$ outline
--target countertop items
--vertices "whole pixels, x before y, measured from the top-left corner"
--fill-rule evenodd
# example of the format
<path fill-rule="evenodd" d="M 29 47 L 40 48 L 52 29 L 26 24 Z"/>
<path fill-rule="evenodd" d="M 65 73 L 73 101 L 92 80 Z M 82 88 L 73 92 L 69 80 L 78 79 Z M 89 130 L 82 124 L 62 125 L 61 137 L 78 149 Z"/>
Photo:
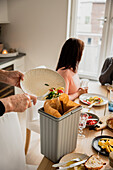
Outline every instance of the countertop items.
<path fill-rule="evenodd" d="M 7 57 L 3 58 L 5 57 L 0 57 L 0 65 L 4 64 L 13 60 L 17 59 L 26 55 L 25 53 L 19 53 L 17 56 L 13 57 Z"/>

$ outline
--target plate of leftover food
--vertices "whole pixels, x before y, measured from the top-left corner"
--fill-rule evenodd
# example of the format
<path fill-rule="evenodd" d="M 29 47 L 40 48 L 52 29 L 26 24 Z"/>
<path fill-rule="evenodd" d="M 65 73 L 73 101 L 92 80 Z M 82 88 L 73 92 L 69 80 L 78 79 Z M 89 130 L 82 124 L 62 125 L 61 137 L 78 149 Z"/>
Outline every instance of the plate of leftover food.
<path fill-rule="evenodd" d="M 93 103 L 93 106 L 102 106 L 108 103 L 108 99 L 105 97 L 99 94 L 90 93 L 86 93 L 81 95 L 80 96 L 79 98 L 81 102 L 88 105 L 92 105 Z"/>
<path fill-rule="evenodd" d="M 66 164 L 62 165 L 63 166 L 59 168 L 62 169 L 64 167 L 66 167 L 70 165 L 79 161 L 82 161 L 88 159 L 88 155 L 80 153 L 70 153 L 62 157 L 59 163 L 70 161 Z M 84 164 L 83 164 L 76 166 L 76 167 L 77 170 L 82 169 L 80 170 L 85 170 L 85 168 Z M 69 160 L 75 159 L 78 158 L 78 161 L 74 160 L 76 161 L 71 161 Z M 74 166 L 72 169 L 69 170 L 74 170 L 75 168 Z"/>
<path fill-rule="evenodd" d="M 64 92 L 65 88 L 65 82 L 62 76 L 60 76 L 57 72 L 47 68 L 35 68 L 37 69 L 32 69 L 28 71 L 24 74 L 24 80 L 20 82 L 21 87 L 24 92 L 30 94 L 36 95 L 37 97 L 41 96 L 42 98 L 44 95 L 44 100 L 46 100 L 46 96 L 48 100 L 49 99 L 55 98 L 59 96 Z"/>
<path fill-rule="evenodd" d="M 89 157 L 88 155 L 80 153 L 71 153 L 69 154 L 68 154 L 62 157 L 58 165 L 60 166 L 59 169 L 64 170 L 62 169 L 73 170 L 80 170 L 93 169 L 95 166 L 95 169 L 103 169 L 104 163 L 103 161 L 98 155 L 94 154 Z M 80 161 L 82 164 L 76 166 L 77 162 L 79 164 Z M 62 163 L 67 163 L 65 164 L 61 166 Z M 73 168 L 69 168 L 70 165 Z M 82 163 L 83 162 L 85 163 Z"/>
<path fill-rule="evenodd" d="M 88 113 L 88 119 L 86 123 L 86 126 L 89 127 L 95 126 L 99 121 L 99 117 L 96 115 L 92 113 L 88 112 L 87 115 Z"/>
<path fill-rule="evenodd" d="M 109 156 L 109 153 L 112 152 L 113 152 L 113 137 L 112 136 L 102 135 L 103 136 L 98 136 L 93 139 L 92 143 L 92 147 L 98 152 L 103 155 L 108 156 Z"/>

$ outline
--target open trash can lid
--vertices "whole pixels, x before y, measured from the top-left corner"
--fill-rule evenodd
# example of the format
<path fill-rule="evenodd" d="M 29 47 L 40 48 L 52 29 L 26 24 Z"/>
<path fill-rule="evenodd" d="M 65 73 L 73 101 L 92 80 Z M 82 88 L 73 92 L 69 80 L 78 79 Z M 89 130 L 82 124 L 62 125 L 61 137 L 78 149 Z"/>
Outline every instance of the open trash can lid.
<path fill-rule="evenodd" d="M 57 72 L 50 69 L 44 68 L 35 68 L 37 69 L 33 69 L 28 71 L 24 74 L 24 80 L 20 82 L 22 90 L 26 93 L 31 94 L 33 94 L 37 96 L 41 96 L 45 94 L 50 88 L 53 88 L 64 87 L 65 90 L 65 81 L 62 76 L 60 76 Z"/>

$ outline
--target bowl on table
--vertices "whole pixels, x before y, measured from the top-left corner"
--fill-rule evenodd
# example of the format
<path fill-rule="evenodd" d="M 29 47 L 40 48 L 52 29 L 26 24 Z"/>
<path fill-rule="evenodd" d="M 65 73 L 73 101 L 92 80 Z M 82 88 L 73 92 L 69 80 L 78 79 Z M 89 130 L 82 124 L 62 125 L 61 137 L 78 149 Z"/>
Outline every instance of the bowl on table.
<path fill-rule="evenodd" d="M 87 113 L 89 117 L 88 118 L 86 125 L 88 127 L 92 127 L 96 126 L 96 125 L 99 121 L 99 117 L 96 115 L 92 113 Z"/>

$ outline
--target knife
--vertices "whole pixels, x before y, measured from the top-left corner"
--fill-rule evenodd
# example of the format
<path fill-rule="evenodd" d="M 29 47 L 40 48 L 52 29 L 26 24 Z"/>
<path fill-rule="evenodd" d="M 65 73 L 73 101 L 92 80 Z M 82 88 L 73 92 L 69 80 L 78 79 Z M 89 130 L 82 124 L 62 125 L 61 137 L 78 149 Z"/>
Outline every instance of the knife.
<path fill-rule="evenodd" d="M 73 161 L 78 161 L 76 162 L 80 161 L 80 158 L 75 158 L 68 161 L 64 162 L 63 162 L 56 164 L 52 165 L 52 167 L 59 167 L 63 165 Z"/>
<path fill-rule="evenodd" d="M 86 159 L 81 161 L 80 161 L 76 163 L 70 165 L 66 167 L 59 168 L 58 170 L 62 170 L 60 169 L 64 170 L 68 168 L 71 168 L 82 164 L 86 162 L 88 160 Z"/>
<path fill-rule="evenodd" d="M 87 119 L 87 121 L 92 120 L 97 120 L 98 122 L 98 119 L 94 118 L 89 119 L 91 118 Z"/>

